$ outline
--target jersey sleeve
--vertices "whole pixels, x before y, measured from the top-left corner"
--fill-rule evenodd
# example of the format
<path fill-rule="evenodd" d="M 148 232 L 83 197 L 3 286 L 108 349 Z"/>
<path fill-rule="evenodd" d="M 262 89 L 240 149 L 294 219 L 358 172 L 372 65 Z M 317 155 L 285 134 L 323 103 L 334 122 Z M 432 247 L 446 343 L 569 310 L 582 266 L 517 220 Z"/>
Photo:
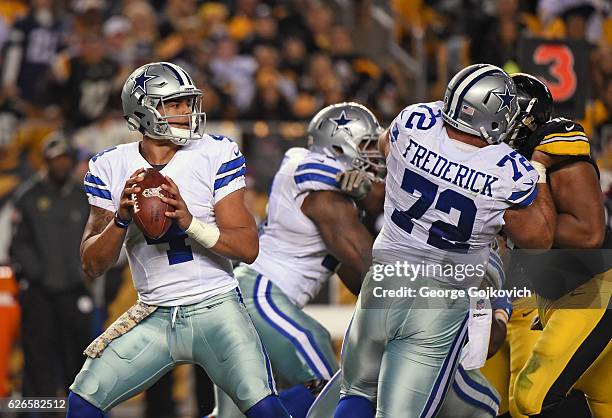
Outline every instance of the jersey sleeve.
<path fill-rule="evenodd" d="M 329 157 L 310 154 L 301 161 L 296 168 L 293 175 L 293 179 L 300 194 L 313 191 L 325 190 L 340 191 L 340 186 L 335 176 L 344 170 L 342 166 L 337 160 Z"/>
<path fill-rule="evenodd" d="M 534 201 L 538 194 L 537 183 L 539 177 L 537 172 L 527 159 L 516 151 L 513 151 L 505 156 L 496 164 L 503 169 L 503 181 L 505 186 L 502 192 L 504 194 L 503 198 L 509 205 L 528 206 Z"/>
<path fill-rule="evenodd" d="M 113 202 L 110 187 L 110 169 L 105 158 L 98 158 L 99 154 L 90 159 L 89 164 L 89 169 L 85 175 L 84 180 L 84 188 L 88 198 L 89 204 L 95 206 L 114 212 L 116 208 Z"/>
<path fill-rule="evenodd" d="M 513 311 L 513 307 L 511 302 L 508 296 L 504 296 L 498 297 L 491 298 L 491 306 L 494 312 L 500 311 L 506 314 L 506 322 L 511 318 Z"/>
<path fill-rule="evenodd" d="M 590 156 L 590 144 L 587 136 L 583 128 L 579 123 L 567 119 L 557 118 L 546 123 L 541 129 L 541 140 L 535 149 L 552 155 L 563 156 Z"/>
<path fill-rule="evenodd" d="M 245 187 L 246 161 L 239 148 L 235 142 L 230 141 L 222 153 L 214 178 L 214 203 L 216 204 L 225 197 L 235 191 Z"/>

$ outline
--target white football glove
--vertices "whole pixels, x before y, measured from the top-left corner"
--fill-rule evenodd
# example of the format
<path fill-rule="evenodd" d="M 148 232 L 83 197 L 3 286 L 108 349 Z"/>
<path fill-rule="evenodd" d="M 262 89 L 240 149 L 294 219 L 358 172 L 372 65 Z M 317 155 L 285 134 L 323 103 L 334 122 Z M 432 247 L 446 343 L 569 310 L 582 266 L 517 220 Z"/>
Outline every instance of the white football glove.
<path fill-rule="evenodd" d="M 340 189 L 346 194 L 356 200 L 359 200 L 364 198 L 372 188 L 372 180 L 371 175 L 361 170 L 352 169 L 337 174 L 336 179 L 340 184 Z"/>

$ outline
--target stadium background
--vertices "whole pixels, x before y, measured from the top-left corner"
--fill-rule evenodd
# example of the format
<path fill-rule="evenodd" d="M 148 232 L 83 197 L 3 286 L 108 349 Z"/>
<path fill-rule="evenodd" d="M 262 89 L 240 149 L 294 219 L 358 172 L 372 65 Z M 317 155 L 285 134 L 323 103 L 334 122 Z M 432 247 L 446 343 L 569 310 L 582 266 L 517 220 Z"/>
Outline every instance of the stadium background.
<path fill-rule="evenodd" d="M 12 199 L 26 180 L 43 168 L 42 145 L 50 133 L 61 129 L 78 150 L 78 163 L 74 175 L 81 179 L 90 156 L 116 144 L 139 139 L 127 127 L 121 116 L 120 91 L 126 77 L 135 67 L 150 61 L 172 61 L 188 70 L 204 93 L 204 109 L 207 113 L 207 132 L 226 135 L 239 142 L 248 161 L 247 179 L 249 204 L 258 221 L 264 217 L 268 186 L 287 148 L 305 145 L 305 125 L 320 107 L 349 99 L 369 106 L 386 126 L 406 104 L 440 99 L 450 77 L 461 68 L 477 61 L 498 65 L 510 72 L 525 71 L 539 75 L 548 82 L 557 103 L 557 113 L 580 120 L 589 136 L 601 171 L 601 184 L 610 207 L 612 200 L 612 18 L 607 0 L 439 0 L 435 1 L 403 0 L 266 1 L 242 0 L 213 2 L 193 0 L 1 0 L 0 5 L 0 63 L 2 70 L 0 97 L 0 267 L 0 297 L 0 397 L 20 394 L 23 360 L 18 329 L 18 284 L 14 281 L 8 249 L 11 241 Z M 136 299 L 124 263 L 90 289 L 96 304 L 92 336 Z M 353 301 L 335 280 L 321 293 L 311 311 L 339 340 Z M 172 391 L 180 416 L 194 413 L 190 368 L 184 366 L 177 374 Z M 143 402 L 135 400 L 119 416 L 140 416 Z M 368 219 L 370 227 L 376 231 L 376 219 Z M 57 361 L 50 352 L 48 362 Z"/>

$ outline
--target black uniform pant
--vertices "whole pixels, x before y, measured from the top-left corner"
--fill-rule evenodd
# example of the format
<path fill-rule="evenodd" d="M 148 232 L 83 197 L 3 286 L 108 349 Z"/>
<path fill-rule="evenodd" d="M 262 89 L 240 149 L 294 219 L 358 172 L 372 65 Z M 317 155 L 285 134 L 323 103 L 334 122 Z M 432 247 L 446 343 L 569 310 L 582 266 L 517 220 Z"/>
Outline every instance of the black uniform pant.
<path fill-rule="evenodd" d="M 59 292 L 49 292 L 35 286 L 31 286 L 19 294 L 22 312 L 21 336 L 24 358 L 23 397 L 52 397 L 68 393 L 68 389 L 84 362 L 83 351 L 92 340 L 92 327 L 93 301 L 83 286 Z"/>

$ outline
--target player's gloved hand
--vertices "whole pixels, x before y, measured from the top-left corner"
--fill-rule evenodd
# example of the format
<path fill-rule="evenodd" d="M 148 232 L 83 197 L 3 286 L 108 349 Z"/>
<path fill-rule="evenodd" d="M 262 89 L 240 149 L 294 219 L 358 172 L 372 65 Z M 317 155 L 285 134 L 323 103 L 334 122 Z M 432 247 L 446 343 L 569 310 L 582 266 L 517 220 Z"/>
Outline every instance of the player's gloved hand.
<path fill-rule="evenodd" d="M 133 173 L 127 180 L 121 195 L 119 207 L 117 211 L 117 214 L 122 221 L 130 221 L 132 218 L 134 200 L 132 195 L 139 192 L 141 188 L 136 184 L 143 180 L 145 168 L 140 168 Z"/>
<path fill-rule="evenodd" d="M 177 185 L 169 176 L 164 176 L 170 185 L 162 184 L 162 189 L 170 193 L 173 197 L 171 198 L 161 197 L 162 201 L 169 204 L 175 208 L 175 211 L 171 212 L 165 212 L 165 216 L 175 219 L 179 227 L 184 230 L 188 229 L 192 221 L 193 217 L 181 195 Z"/>
<path fill-rule="evenodd" d="M 369 175 L 365 172 L 361 170 L 352 169 L 337 174 L 336 179 L 340 185 L 342 192 L 357 200 L 364 198 L 372 188 L 372 181 Z"/>

